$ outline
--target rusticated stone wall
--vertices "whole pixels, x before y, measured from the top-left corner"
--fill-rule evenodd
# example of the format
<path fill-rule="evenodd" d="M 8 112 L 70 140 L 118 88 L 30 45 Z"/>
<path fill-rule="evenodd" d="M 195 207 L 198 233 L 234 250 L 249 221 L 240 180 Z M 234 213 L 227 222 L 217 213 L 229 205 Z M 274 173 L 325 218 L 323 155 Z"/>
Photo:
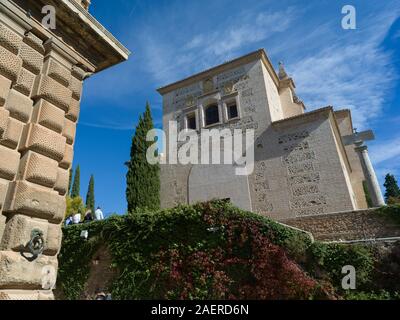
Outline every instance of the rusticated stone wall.
<path fill-rule="evenodd" d="M 43 272 L 47 272 L 50 283 L 55 281 L 57 267 L 57 254 L 60 248 L 61 236 L 60 225 L 63 219 L 65 210 L 65 195 L 67 191 L 69 175 L 73 154 L 73 150 L 81 96 L 84 71 L 61 57 L 49 41 L 44 45 L 42 40 L 30 32 L 23 34 L 1 22 L 0 27 L 0 215 L 0 289 L 3 295 L 9 295 L 12 299 L 14 292 L 23 298 L 23 292 L 5 291 L 10 290 L 30 289 L 26 294 L 30 296 L 52 297 L 51 291 L 43 291 Z M 31 240 L 31 232 L 35 229 L 42 230 L 45 242 L 43 253 L 33 262 L 21 255 L 21 251 L 25 252 L 28 259 L 30 254 L 25 246 Z"/>
<path fill-rule="evenodd" d="M 349 212 L 345 212 L 322 214 L 302 217 L 281 221 L 286 224 L 312 233 L 315 239 L 321 241 L 345 241 L 384 238 L 400 237 L 400 225 L 388 217 L 382 215 L 372 208 L 368 210 L 361 210 Z"/>

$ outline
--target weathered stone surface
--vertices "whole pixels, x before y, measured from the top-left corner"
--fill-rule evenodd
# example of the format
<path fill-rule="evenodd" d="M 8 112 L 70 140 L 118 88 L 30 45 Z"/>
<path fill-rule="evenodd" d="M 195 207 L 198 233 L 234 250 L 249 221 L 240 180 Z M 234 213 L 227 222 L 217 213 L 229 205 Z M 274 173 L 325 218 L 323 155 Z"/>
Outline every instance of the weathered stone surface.
<path fill-rule="evenodd" d="M 52 292 L 53 291 L 37 290 L 0 290 L 0 300 L 26 301 L 33 300 L 54 300 L 54 296 Z"/>
<path fill-rule="evenodd" d="M 400 225 L 388 218 L 378 214 L 374 209 L 363 210 L 348 212 L 332 213 L 315 215 L 296 218 L 282 221 L 284 223 L 312 233 L 315 239 L 321 241 L 356 240 L 395 237 L 400 237 Z"/>
<path fill-rule="evenodd" d="M 84 70 L 76 66 L 73 66 L 72 71 L 72 76 L 73 76 L 79 80 L 83 81 L 82 80 L 84 79 L 85 75 L 86 74 Z"/>
<path fill-rule="evenodd" d="M 1 140 L 3 135 L 6 130 L 8 122 L 9 115 L 9 111 L 3 108 L 0 108 L 0 138 Z"/>
<path fill-rule="evenodd" d="M 17 180 L 24 180 L 41 185 L 52 188 L 54 187 L 57 177 L 58 166 L 58 162 L 54 160 L 39 154 L 32 151 L 27 151 L 29 152 L 25 153 L 20 162 L 19 170 Z"/>
<path fill-rule="evenodd" d="M 68 88 L 71 77 L 71 71 L 69 70 L 54 59 L 50 57 L 45 61 L 44 68 L 44 74 L 48 74 L 47 75 L 61 84 L 66 87 Z"/>
<path fill-rule="evenodd" d="M 31 93 L 35 79 L 35 76 L 36 75 L 24 68 L 22 68 L 17 80 L 16 84 L 12 87 L 16 90 L 29 97 Z"/>
<path fill-rule="evenodd" d="M 55 80 L 50 77 L 46 75 L 40 75 L 39 79 L 36 81 L 35 86 L 33 90 L 33 98 L 37 99 L 42 98 L 47 100 L 62 109 L 66 111 L 68 110 L 72 95 L 71 90 L 67 88 Z"/>
<path fill-rule="evenodd" d="M 23 40 L 23 41 L 36 50 L 41 53 L 44 54 L 45 49 L 44 51 L 43 41 L 31 32 L 28 32 Z"/>
<path fill-rule="evenodd" d="M 4 205 L 5 200 L 7 192 L 7 189 L 9 181 L 2 179 L 0 179 L 0 212 Z M 1 240 L 1 234 L 0 236 L 0 242 Z M 1 227 L 1 223 L 0 221 L 0 225 Z"/>
<path fill-rule="evenodd" d="M 61 169 L 63 168 L 58 168 L 57 175 L 56 183 L 55 184 L 54 189 L 59 192 L 60 195 L 65 195 L 67 192 L 69 181 L 69 170 Z"/>
<path fill-rule="evenodd" d="M 54 256 L 58 254 L 60 247 L 61 249 L 62 233 L 61 226 L 56 224 L 49 224 L 48 227 L 46 246 L 44 252 L 44 254 L 51 256 Z"/>
<path fill-rule="evenodd" d="M 75 122 L 78 120 L 80 111 L 80 102 L 77 100 L 73 98 L 72 98 L 70 102 L 69 108 L 67 113 L 66 116 L 69 119 Z"/>
<path fill-rule="evenodd" d="M 19 153 L 16 151 L 0 145 L 0 178 L 1 178 L 9 180 L 15 179 L 14 178 L 18 170 L 18 166 L 20 157 Z"/>
<path fill-rule="evenodd" d="M 19 56 L 22 58 L 23 62 L 23 67 L 30 70 L 32 73 L 36 74 L 36 75 L 40 73 L 43 67 L 43 59 L 44 59 L 43 55 L 28 45 L 24 43 L 23 43 L 20 49 Z"/>
<path fill-rule="evenodd" d="M 7 123 L 6 128 L 3 133 L 2 137 L 0 140 L 0 144 L 1 144 L 8 147 L 12 149 L 16 149 L 20 140 L 24 126 L 24 123 L 17 120 L 13 118 L 9 117 Z"/>
<path fill-rule="evenodd" d="M 73 150 L 73 146 L 66 144 L 65 148 L 64 157 L 60 163 L 59 165 L 60 167 L 65 169 L 69 169 L 72 163 L 74 151 Z"/>
<path fill-rule="evenodd" d="M 80 100 L 82 91 L 82 85 L 83 85 L 82 81 L 79 80 L 74 77 L 73 76 L 70 80 L 70 84 L 69 87 L 71 90 L 73 94 L 73 98 L 77 100 Z"/>
<path fill-rule="evenodd" d="M 59 224 L 63 219 L 63 216 L 65 212 L 65 198 L 61 196 L 55 191 L 24 181 L 16 181 L 9 184 L 9 191 L 7 194 L 4 211 L 23 214 L 28 214 L 34 217 L 45 219 Z"/>
<path fill-rule="evenodd" d="M 19 92 L 15 90 L 11 90 L 6 103 L 5 108 L 9 111 L 11 116 L 25 123 L 29 120 L 32 113 L 33 102 L 30 98 Z"/>
<path fill-rule="evenodd" d="M 1 197 L 0 200 L 0 242 L 3 236 L 4 231 L 6 224 L 6 216 L 1 213 Z M 0 180 L 0 198 L 2 195 L 1 196 L 2 189 L 1 191 L 2 185 Z"/>
<path fill-rule="evenodd" d="M 6 26 L 4 24 L 0 23 L 0 46 L 4 47 L 10 51 L 14 54 L 18 54 L 18 51 L 20 46 L 22 42 L 22 37 L 21 37 L 16 33 Z"/>
<path fill-rule="evenodd" d="M 76 133 L 76 123 L 66 118 L 65 117 L 65 122 L 63 131 L 63 135 L 66 139 L 67 143 L 72 145 L 74 141 Z"/>
<path fill-rule="evenodd" d="M 37 229 L 43 232 L 43 237 L 46 242 L 48 231 L 48 225 L 47 221 L 43 220 L 34 219 L 24 215 L 15 215 L 7 222 L 1 242 L 0 246 L 0 250 L 9 251 L 25 252 L 29 252 L 27 245 L 31 238 L 31 234 L 33 229 Z"/>
<path fill-rule="evenodd" d="M 53 131 L 42 126 L 38 124 L 34 124 L 30 123 L 30 124 L 26 126 L 22 140 L 21 139 L 20 151 L 30 150 L 34 151 L 51 158 L 57 161 L 63 159 L 66 141 L 66 138 L 58 134 Z"/>
<path fill-rule="evenodd" d="M 0 46 L 0 75 L 2 75 L 7 78 L 15 82 L 22 66 L 22 59 L 6 49 Z"/>
<path fill-rule="evenodd" d="M 56 257 L 48 257 L 43 255 L 37 258 L 33 264 L 19 254 L 21 253 L 9 251 L 0 251 L 0 289 L 42 289 L 43 286 L 44 276 L 49 277 L 55 284 L 56 276 L 56 271 L 49 274 L 45 274 L 47 269 L 57 270 L 58 264 Z"/>
<path fill-rule="evenodd" d="M 40 99 L 35 105 L 33 109 L 32 122 L 37 123 L 58 133 L 62 133 L 64 126 L 65 112 L 61 109 L 46 101 L 47 100 Z"/>
<path fill-rule="evenodd" d="M 8 96 L 12 82 L 8 79 L 0 75 L 0 107 L 4 105 Z"/>

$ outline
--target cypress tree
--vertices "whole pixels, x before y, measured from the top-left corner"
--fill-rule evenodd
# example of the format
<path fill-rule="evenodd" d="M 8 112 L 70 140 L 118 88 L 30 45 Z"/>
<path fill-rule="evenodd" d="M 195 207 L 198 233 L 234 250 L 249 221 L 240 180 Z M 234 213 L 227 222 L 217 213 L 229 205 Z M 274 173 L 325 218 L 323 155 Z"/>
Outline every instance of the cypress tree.
<path fill-rule="evenodd" d="M 128 212 L 132 212 L 137 210 L 146 208 L 152 210 L 158 209 L 160 206 L 160 195 L 159 164 L 152 165 L 147 162 L 146 155 L 147 149 L 155 142 L 146 142 L 146 136 L 148 131 L 154 128 L 149 102 L 147 103 L 145 112 L 140 118 L 134 135 L 132 141 L 130 157 L 131 157 L 129 162 L 127 162 L 128 170 L 126 177 L 127 182 L 126 195 L 128 206 Z"/>
<path fill-rule="evenodd" d="M 70 196 L 71 192 L 71 186 L 73 174 L 73 170 L 74 169 L 70 168 L 69 173 L 69 179 L 68 188 L 67 195 Z"/>
<path fill-rule="evenodd" d="M 75 174 L 71 191 L 71 198 L 79 197 L 80 195 L 80 169 L 79 165 L 78 165 L 75 171 Z"/>
<path fill-rule="evenodd" d="M 391 174 L 387 174 L 385 177 L 385 181 L 384 186 L 386 190 L 385 195 L 386 202 L 387 200 L 388 202 L 389 198 L 396 198 L 400 197 L 400 189 L 396 180 L 395 176 Z"/>
<path fill-rule="evenodd" d="M 91 210 L 92 214 L 94 214 L 95 208 L 95 203 L 94 184 L 94 177 L 95 176 L 91 175 L 88 187 L 88 189 L 86 197 L 86 208 Z"/>

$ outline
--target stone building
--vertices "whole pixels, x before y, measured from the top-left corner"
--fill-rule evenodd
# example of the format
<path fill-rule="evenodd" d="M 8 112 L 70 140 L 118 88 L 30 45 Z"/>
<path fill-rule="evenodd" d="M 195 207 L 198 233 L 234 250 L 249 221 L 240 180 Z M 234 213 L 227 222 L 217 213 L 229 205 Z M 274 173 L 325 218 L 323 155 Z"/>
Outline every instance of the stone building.
<path fill-rule="evenodd" d="M 67 190 L 75 140 L 76 125 L 79 115 L 83 81 L 91 75 L 127 59 L 129 52 L 98 22 L 88 12 L 90 0 L 0 0 L 0 299 L 53 299 L 51 288 L 55 281 L 57 269 L 57 260 L 61 239 L 61 225 L 65 211 L 65 197 Z M 55 29 L 49 27 L 42 19 L 49 13 L 47 5 L 53 6 L 55 16 Z"/>
<path fill-rule="evenodd" d="M 168 138 L 169 134 L 169 121 L 177 121 L 178 129 L 194 129 L 199 134 L 203 128 L 255 129 L 255 165 L 253 173 L 243 176 L 236 175 L 234 169 L 237 164 L 228 165 L 194 164 L 163 164 L 161 168 L 161 202 L 163 207 L 171 207 L 179 203 L 191 203 L 213 199 L 229 199 L 238 206 L 280 220 L 325 213 L 357 210 L 367 207 L 363 184 L 364 180 L 375 205 L 383 204 L 382 195 L 364 145 L 355 138 L 350 110 L 335 110 L 328 106 L 308 113 L 304 104 L 296 95 L 294 81 L 286 73 L 282 64 L 277 75 L 264 50 L 259 50 L 159 89 L 163 99 L 163 126 Z M 170 145 L 166 144 L 165 157 L 170 153 Z"/>

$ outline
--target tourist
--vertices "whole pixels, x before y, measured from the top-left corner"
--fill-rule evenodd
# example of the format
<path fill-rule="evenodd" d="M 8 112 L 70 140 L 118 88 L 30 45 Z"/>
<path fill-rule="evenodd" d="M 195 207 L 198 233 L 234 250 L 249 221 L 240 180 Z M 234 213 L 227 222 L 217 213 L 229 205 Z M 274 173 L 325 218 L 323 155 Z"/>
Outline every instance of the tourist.
<path fill-rule="evenodd" d="M 102 211 L 100 207 L 97 207 L 96 211 L 95 212 L 95 220 L 103 220 L 104 218 L 103 212 Z"/>
<path fill-rule="evenodd" d="M 94 220 L 92 214 L 91 215 L 91 210 L 87 210 L 84 217 L 84 223 L 86 223 L 90 222 Z"/>
<path fill-rule="evenodd" d="M 72 220 L 73 218 L 73 224 L 79 224 L 81 221 L 81 215 L 80 213 L 76 213 L 75 215 L 74 213 Z"/>
<path fill-rule="evenodd" d="M 73 224 L 73 220 L 72 215 L 70 215 L 66 218 L 65 222 L 65 226 L 68 226 Z"/>

